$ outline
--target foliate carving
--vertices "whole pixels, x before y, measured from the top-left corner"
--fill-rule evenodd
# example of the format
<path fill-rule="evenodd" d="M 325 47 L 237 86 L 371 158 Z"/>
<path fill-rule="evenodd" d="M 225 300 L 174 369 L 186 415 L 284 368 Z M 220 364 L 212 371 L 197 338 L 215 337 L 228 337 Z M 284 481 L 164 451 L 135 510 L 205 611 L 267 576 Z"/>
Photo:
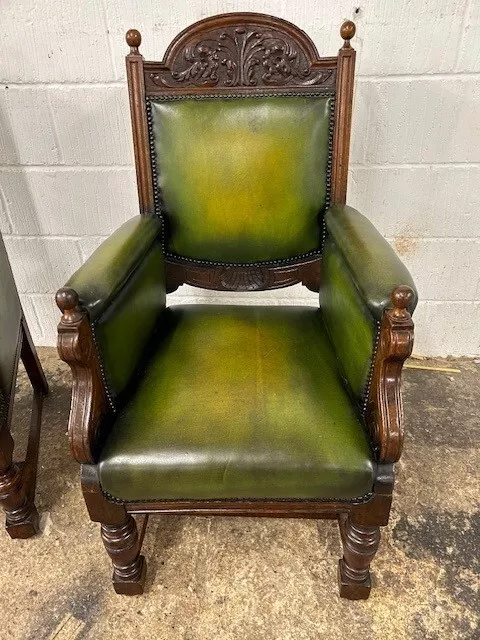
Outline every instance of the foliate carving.
<path fill-rule="evenodd" d="M 246 25 L 212 30 L 200 39 L 185 46 L 182 53 L 176 56 L 169 72 L 151 73 L 149 77 L 154 84 L 167 87 L 184 86 L 210 87 L 221 86 L 227 87 L 286 86 L 310 86 L 315 85 L 334 86 L 334 68 L 312 69 L 305 53 L 291 37 L 277 30 L 258 25 Z"/>

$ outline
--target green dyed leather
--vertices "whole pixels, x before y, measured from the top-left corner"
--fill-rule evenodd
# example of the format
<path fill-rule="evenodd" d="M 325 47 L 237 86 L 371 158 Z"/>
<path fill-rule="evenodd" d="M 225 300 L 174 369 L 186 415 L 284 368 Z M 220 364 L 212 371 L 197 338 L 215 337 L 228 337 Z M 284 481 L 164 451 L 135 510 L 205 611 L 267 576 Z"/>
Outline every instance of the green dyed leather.
<path fill-rule="evenodd" d="M 153 245 L 150 251 L 143 259 L 94 326 L 96 341 L 102 361 L 110 393 L 116 397 L 124 390 L 142 358 L 143 353 L 165 307 L 166 296 L 164 266 L 164 259 L 161 247 L 158 243 Z"/>
<path fill-rule="evenodd" d="M 190 305 L 166 309 L 162 337 L 151 349 L 151 361 L 138 376 L 138 385 L 125 405 L 118 413 L 98 464 L 102 489 L 122 500 L 264 498 L 320 499 L 324 498 L 349 499 L 371 492 L 375 472 L 373 458 L 362 424 L 337 372 L 335 356 L 318 309 L 297 307 L 272 307 Z"/>
<path fill-rule="evenodd" d="M 318 248 L 320 243 L 320 229 L 319 218 L 325 205 L 329 131 L 330 99 L 315 97 L 276 97 L 272 98 L 189 100 L 152 103 L 152 110 L 158 178 L 169 225 L 169 251 L 187 257 L 214 261 L 249 262 L 293 257 Z"/>
<path fill-rule="evenodd" d="M 73 275 L 65 286 L 73 288 L 79 295 L 81 304 L 87 309 L 92 320 L 96 320 L 108 306 L 110 302 L 148 251 L 161 232 L 161 223 L 158 218 L 152 217 L 136 216 L 125 223 L 96 249 L 87 261 Z"/>
<path fill-rule="evenodd" d="M 373 355 L 378 323 L 385 309 L 392 308 L 391 293 L 398 285 L 409 285 L 416 294 L 410 309 L 413 313 L 417 300 L 416 289 L 410 274 L 388 243 L 367 219 L 352 207 L 336 205 L 328 210 L 325 217 L 328 234 L 322 258 L 322 272 L 320 292 L 320 303 L 324 319 L 339 360 L 339 367 L 354 396 L 360 403 L 364 398 Z"/>
<path fill-rule="evenodd" d="M 126 223 L 101 245 L 66 284 L 77 291 L 82 305 L 88 310 L 95 336 L 99 354 L 111 396 L 116 397 L 124 390 L 133 374 L 164 308 L 166 299 L 164 258 L 158 237 L 161 226 L 159 219 L 137 216 Z"/>
<path fill-rule="evenodd" d="M 0 431 L 6 422 L 13 388 L 17 362 L 17 352 L 19 345 L 20 332 L 22 315 L 22 309 L 4 243 L 0 234 Z"/>
<path fill-rule="evenodd" d="M 322 270 L 320 294 L 320 302 L 324 320 L 339 360 L 339 367 L 357 401 L 361 401 L 366 387 L 375 343 L 376 325 L 367 307 L 363 301 L 341 254 L 332 239 L 328 238 L 326 242 L 322 258 Z"/>
<path fill-rule="evenodd" d="M 410 274 L 389 244 L 369 221 L 355 209 L 345 205 L 336 205 L 329 209 L 325 217 L 328 232 L 342 256 L 362 297 L 374 318 L 380 320 L 385 308 L 392 308 L 391 293 L 398 285 L 407 285 L 413 289 L 415 296 L 409 310 L 413 314 L 418 298 L 415 285 Z"/>

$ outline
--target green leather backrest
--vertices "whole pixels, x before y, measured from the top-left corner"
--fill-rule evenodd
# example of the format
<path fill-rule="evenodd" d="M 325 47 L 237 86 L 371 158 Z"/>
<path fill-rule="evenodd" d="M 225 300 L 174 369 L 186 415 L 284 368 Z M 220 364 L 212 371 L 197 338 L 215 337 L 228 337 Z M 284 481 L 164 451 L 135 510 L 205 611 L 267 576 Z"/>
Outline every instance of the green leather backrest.
<path fill-rule="evenodd" d="M 329 143 L 331 98 L 299 96 L 278 96 L 228 99 L 184 99 L 176 101 L 151 101 L 151 108 L 157 187 L 161 194 L 163 211 L 167 220 L 167 247 L 169 252 L 193 259 L 242 263 L 290 258 L 318 249 L 320 245 L 322 217 L 326 202 L 326 179 Z"/>
<path fill-rule="evenodd" d="M 11 396 L 14 385 L 20 334 L 22 311 L 20 302 L 3 239 L 0 234 L 0 430 L 7 419 Z"/>
<path fill-rule="evenodd" d="M 325 324 L 335 348 L 339 362 L 339 369 L 343 375 L 353 395 L 359 403 L 363 401 L 373 356 L 377 325 L 361 297 L 346 265 L 342 255 L 330 236 L 326 241 L 322 259 L 322 273 L 320 293 L 320 302 Z"/>

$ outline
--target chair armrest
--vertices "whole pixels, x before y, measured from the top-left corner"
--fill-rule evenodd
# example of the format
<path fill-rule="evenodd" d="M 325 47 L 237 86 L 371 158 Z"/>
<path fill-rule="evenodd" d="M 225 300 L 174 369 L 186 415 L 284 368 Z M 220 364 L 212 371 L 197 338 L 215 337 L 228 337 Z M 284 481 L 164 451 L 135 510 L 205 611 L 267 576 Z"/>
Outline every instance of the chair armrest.
<path fill-rule="evenodd" d="M 413 326 L 411 315 L 417 303 L 417 295 L 414 283 L 408 271 L 390 246 L 369 221 L 357 211 L 347 206 L 333 206 L 326 214 L 327 237 L 322 258 L 320 301 L 324 320 L 336 352 L 340 370 L 369 427 L 373 442 L 377 450 L 379 462 L 394 462 L 400 455 L 403 437 L 403 419 L 400 386 L 401 369 L 413 346 Z"/>
<path fill-rule="evenodd" d="M 414 311 L 418 298 L 414 282 L 409 272 L 390 245 L 367 218 L 351 207 L 344 205 L 335 205 L 328 210 L 325 217 L 327 231 L 342 257 L 362 298 L 374 319 L 380 320 L 385 309 L 393 306 L 391 298 L 392 291 L 402 284 L 408 286 L 413 290 L 414 296 L 408 309 L 410 313 Z"/>
<path fill-rule="evenodd" d="M 126 223 L 101 245 L 57 294 L 56 301 L 63 313 L 59 326 L 58 346 L 60 357 L 70 365 L 73 375 L 72 406 L 69 425 L 71 447 L 74 457 L 81 463 L 95 462 L 97 444 L 100 437 L 101 425 L 109 412 L 115 411 L 118 398 L 126 389 L 140 361 L 165 305 L 165 266 L 161 245 L 158 238 L 162 225 L 158 219 L 137 217 Z"/>
<path fill-rule="evenodd" d="M 122 225 L 119 229 L 103 242 L 84 264 L 72 275 L 65 286 L 76 291 L 79 296 L 81 306 L 87 310 L 91 321 L 95 322 L 98 318 L 108 307 L 116 295 L 138 265 L 144 258 L 161 232 L 161 221 L 155 217 L 136 216 Z"/>

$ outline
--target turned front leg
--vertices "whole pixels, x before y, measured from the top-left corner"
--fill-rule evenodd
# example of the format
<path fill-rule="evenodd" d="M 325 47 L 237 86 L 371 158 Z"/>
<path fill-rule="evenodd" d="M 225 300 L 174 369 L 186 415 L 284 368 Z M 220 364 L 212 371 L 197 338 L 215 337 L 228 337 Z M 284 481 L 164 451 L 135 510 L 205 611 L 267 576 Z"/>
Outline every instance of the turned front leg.
<path fill-rule="evenodd" d="M 119 524 L 101 524 L 101 531 L 102 540 L 114 566 L 113 585 L 116 592 L 120 594 L 131 595 L 137 595 L 143 593 L 146 568 L 145 558 L 140 555 L 141 542 L 135 520 L 130 514 L 125 514 L 125 521 Z"/>
<path fill-rule="evenodd" d="M 339 562 L 339 580 L 340 596 L 349 599 L 367 599 L 370 593 L 371 588 L 370 571 L 369 573 L 370 564 L 378 548 L 380 540 L 380 526 L 368 526 L 355 523 L 351 516 L 343 516 L 339 522 L 343 546 L 343 557 Z"/>
<path fill-rule="evenodd" d="M 35 506 L 28 498 L 22 473 L 19 467 L 12 462 L 13 440 L 10 433 L 5 430 L 0 438 L 0 502 L 6 514 L 6 530 L 12 538 L 28 538 L 39 532 L 39 517 Z"/>

